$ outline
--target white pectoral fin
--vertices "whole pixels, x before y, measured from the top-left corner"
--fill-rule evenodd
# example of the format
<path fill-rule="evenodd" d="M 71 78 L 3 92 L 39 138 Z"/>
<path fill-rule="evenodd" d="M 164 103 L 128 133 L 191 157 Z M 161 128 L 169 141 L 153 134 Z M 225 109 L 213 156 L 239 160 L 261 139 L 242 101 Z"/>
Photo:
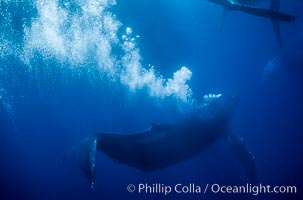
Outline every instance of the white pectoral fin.
<path fill-rule="evenodd" d="M 234 135 L 230 134 L 229 136 L 228 134 L 228 139 L 229 145 L 233 153 L 236 157 L 241 163 L 250 179 L 253 183 L 258 183 L 257 171 L 256 169 L 255 160 L 253 155 L 247 148 L 244 143 L 242 139 Z"/>
<path fill-rule="evenodd" d="M 96 171 L 96 166 L 95 162 L 97 146 L 97 138 L 93 135 L 89 135 L 80 145 L 80 146 L 78 154 L 78 158 L 80 166 L 81 169 L 89 181 L 91 188 L 95 187 L 94 186 Z"/>

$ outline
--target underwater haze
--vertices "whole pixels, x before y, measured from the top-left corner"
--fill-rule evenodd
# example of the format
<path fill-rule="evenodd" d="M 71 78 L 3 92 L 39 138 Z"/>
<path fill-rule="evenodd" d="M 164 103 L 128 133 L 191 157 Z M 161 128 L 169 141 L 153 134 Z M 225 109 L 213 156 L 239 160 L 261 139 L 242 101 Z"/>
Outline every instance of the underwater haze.
<path fill-rule="evenodd" d="M 281 22 L 282 47 L 277 43 L 271 20 L 236 11 L 230 11 L 222 22 L 223 8 L 206 0 L 0 0 L 0 199 L 47 200 L 85 199 L 90 200 L 115 199 L 282 199 L 303 199 L 303 183 L 303 47 L 303 2 L 299 0 L 281 0 L 281 12 L 292 14 L 298 18 L 293 22 Z M 154 123 L 176 123 L 207 94 L 226 94 L 238 94 L 239 103 L 230 122 L 230 129 L 232 133 L 242 138 L 248 149 L 253 153 L 260 183 L 272 186 L 296 186 L 296 193 L 263 194 L 217 193 L 209 191 L 204 194 L 204 186 L 214 184 L 234 186 L 250 184 L 250 181 L 241 165 L 231 152 L 225 140 L 220 140 L 200 154 L 190 159 L 153 172 L 144 172 L 114 161 L 98 151 L 96 162 L 96 180 L 93 190 L 80 168 L 77 158 L 78 146 L 88 135 L 99 132 L 128 134 L 148 129 Z M 193 183 L 202 187 L 202 193 L 172 193 L 167 195 L 155 192 L 128 192 L 128 184 L 159 184 L 173 186 L 179 183 L 188 186 Z M 269 1 L 259 1 L 255 6 L 267 9 Z"/>

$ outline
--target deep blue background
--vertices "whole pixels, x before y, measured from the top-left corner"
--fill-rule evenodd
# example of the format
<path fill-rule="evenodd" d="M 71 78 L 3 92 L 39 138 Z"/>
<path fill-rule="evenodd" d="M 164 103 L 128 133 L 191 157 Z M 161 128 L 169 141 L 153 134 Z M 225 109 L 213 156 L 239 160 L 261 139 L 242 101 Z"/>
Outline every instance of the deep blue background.
<path fill-rule="evenodd" d="M 131 27 L 141 36 L 138 42 L 143 59 L 142 64 L 152 64 L 164 77 L 168 77 L 182 65 L 189 67 L 193 73 L 190 85 L 196 98 L 201 98 L 205 93 L 230 91 L 240 94 L 240 103 L 231 123 L 231 131 L 242 137 L 255 156 L 259 176 L 262 183 L 274 185 L 296 185 L 300 194 L 294 195 L 262 195 L 253 198 L 268 199 L 301 199 L 303 175 L 302 171 L 303 107 L 303 36 L 302 17 L 303 3 L 299 1 L 282 1 L 282 10 L 298 16 L 297 22 L 288 24 L 282 23 L 283 48 L 278 47 L 272 29 L 270 20 L 235 12 L 230 12 L 224 24 L 220 27 L 222 9 L 218 6 L 204 1 L 150 0 L 118 0 L 118 4 L 111 9 L 123 24 Z M 131 132 L 148 128 L 152 122 L 173 122 L 178 120 L 176 106 L 172 101 L 165 102 L 146 97 L 144 93 L 135 95 L 129 94 L 124 87 L 112 87 L 102 80 L 91 83 L 85 76 L 73 77 L 65 83 L 56 79 L 69 74 L 55 70 L 48 74 L 39 73 L 39 84 L 27 74 L 23 63 L 13 56 L 1 56 L 1 87 L 6 90 L 6 97 L 13 108 L 11 112 L 7 107 L 7 101 L 0 104 L 0 159 L 0 199 L 167 199 L 198 199 L 205 198 L 248 199 L 252 196 L 230 195 L 198 195 L 170 196 L 129 194 L 126 190 L 127 184 L 150 183 L 162 183 L 170 185 L 193 182 L 203 185 L 207 183 L 233 184 L 244 184 L 248 181 L 240 165 L 228 149 L 226 142 L 222 140 L 200 155 L 186 162 L 153 173 L 145 173 L 114 162 L 102 154 L 98 152 L 96 188 L 92 191 L 80 170 L 74 153 L 62 163 L 63 156 L 72 149 L 89 134 L 96 132 Z M 26 12 L 18 12 L 19 8 L 10 8 L 14 21 L 13 31 L 2 28 L 4 35 L 17 43 L 22 34 L 22 24 L 29 24 L 31 17 L 35 16 L 35 9 L 31 9 L 31 3 L 25 1 L 19 4 L 28 7 Z M 263 73 L 272 57 L 280 57 L 279 61 L 271 72 Z M 37 56 L 35 64 L 47 67 L 58 64 L 55 61 L 44 61 Z M 1 21 L 5 21 L 5 4 L 1 3 Z M 267 7 L 266 2 L 258 5 L 262 7 Z"/>

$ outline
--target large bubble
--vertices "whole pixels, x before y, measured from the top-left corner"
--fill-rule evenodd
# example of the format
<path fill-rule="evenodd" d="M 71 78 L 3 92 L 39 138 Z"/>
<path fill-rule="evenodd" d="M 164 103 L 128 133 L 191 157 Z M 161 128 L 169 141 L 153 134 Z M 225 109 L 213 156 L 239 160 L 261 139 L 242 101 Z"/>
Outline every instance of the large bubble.
<path fill-rule="evenodd" d="M 139 36 L 134 34 L 132 28 L 124 26 L 110 9 L 117 3 L 113 0 L 82 0 L 68 1 L 46 0 L 36 0 L 34 4 L 36 11 L 36 15 L 31 19 L 31 23 L 24 26 L 24 32 L 22 52 L 20 57 L 30 70 L 35 71 L 35 68 L 39 67 L 35 61 L 39 58 L 46 62 L 50 60 L 56 60 L 56 62 L 61 63 L 64 69 L 68 69 L 77 73 L 91 71 L 103 75 L 101 77 L 114 82 L 125 86 L 131 93 L 135 93 L 141 90 L 145 90 L 150 96 L 161 99 L 171 97 L 186 103 L 191 102 L 192 95 L 192 91 L 187 83 L 191 78 L 192 73 L 187 67 L 183 66 L 173 74 L 173 78 L 164 78 L 154 67 L 142 65 L 142 58 L 137 43 Z"/>

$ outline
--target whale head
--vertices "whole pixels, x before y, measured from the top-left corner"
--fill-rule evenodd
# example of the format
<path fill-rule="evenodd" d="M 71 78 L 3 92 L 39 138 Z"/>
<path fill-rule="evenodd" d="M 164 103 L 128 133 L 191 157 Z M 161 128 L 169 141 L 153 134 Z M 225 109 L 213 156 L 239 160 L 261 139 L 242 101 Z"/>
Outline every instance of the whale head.
<path fill-rule="evenodd" d="M 204 120 L 208 118 L 213 119 L 213 118 L 218 119 L 230 119 L 233 113 L 239 102 L 239 99 L 237 95 L 231 94 L 218 94 L 210 93 L 212 94 L 208 94 L 204 95 L 200 103 L 197 104 L 193 110 L 194 116 L 199 118 L 202 120 Z"/>

